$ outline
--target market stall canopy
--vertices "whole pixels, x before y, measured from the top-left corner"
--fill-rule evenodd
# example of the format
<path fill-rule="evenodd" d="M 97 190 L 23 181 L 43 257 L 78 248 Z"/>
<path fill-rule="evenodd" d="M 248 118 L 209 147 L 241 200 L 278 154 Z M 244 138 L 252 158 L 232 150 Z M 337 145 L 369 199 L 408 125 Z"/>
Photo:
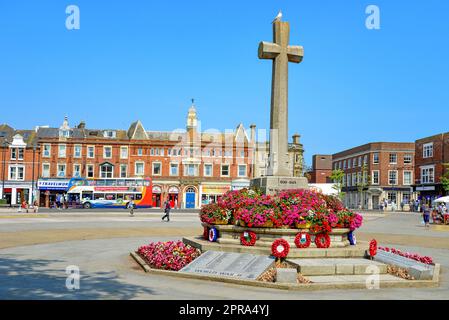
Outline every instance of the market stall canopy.
<path fill-rule="evenodd" d="M 440 203 L 449 203 L 449 196 L 445 196 L 440 198 L 439 198 L 435 200 L 435 202 Z"/>

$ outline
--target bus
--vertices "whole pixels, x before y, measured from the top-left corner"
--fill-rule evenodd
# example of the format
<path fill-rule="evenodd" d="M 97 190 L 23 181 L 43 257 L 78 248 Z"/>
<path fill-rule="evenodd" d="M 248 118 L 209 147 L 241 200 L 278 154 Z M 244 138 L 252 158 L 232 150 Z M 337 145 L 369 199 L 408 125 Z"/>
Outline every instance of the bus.
<path fill-rule="evenodd" d="M 129 201 L 134 200 L 134 208 L 150 208 L 153 206 L 152 199 L 152 182 L 150 178 L 106 178 L 96 179 L 72 178 L 69 182 L 67 193 L 68 201 L 78 203 L 85 209 L 94 208 L 129 208 Z"/>

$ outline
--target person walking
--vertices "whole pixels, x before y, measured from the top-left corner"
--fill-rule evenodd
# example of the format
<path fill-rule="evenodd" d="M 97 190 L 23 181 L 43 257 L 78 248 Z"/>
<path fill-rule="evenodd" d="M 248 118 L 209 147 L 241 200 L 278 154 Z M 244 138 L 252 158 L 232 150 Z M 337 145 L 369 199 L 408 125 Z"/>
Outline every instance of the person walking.
<path fill-rule="evenodd" d="M 56 196 L 56 208 L 59 210 L 61 210 L 61 195 L 58 193 Z"/>
<path fill-rule="evenodd" d="M 171 208 L 169 200 L 166 200 L 164 204 L 164 211 L 165 215 L 162 218 L 163 221 L 166 217 L 167 218 L 167 222 L 171 221 L 169 216 Z"/>
<path fill-rule="evenodd" d="M 430 206 L 424 203 L 422 203 L 423 217 L 423 218 L 425 225 L 426 228 L 430 226 L 429 222 L 430 220 Z"/>
<path fill-rule="evenodd" d="M 404 211 L 405 202 L 403 199 L 400 204 L 401 208 L 401 211 Z"/>
<path fill-rule="evenodd" d="M 40 208 L 38 208 L 39 204 L 37 200 L 35 200 L 33 204 L 33 209 L 34 213 L 38 213 L 38 209 Z"/>
<path fill-rule="evenodd" d="M 128 203 L 128 207 L 130 210 L 130 216 L 134 216 L 134 202 L 132 197 Z"/>

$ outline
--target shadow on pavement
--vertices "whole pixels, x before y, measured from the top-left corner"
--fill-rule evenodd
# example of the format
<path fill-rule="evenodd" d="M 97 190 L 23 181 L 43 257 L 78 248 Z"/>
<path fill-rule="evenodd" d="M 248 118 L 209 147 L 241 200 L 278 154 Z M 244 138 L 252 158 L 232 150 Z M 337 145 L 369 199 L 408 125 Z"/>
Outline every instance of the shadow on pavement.
<path fill-rule="evenodd" d="M 155 294 L 153 290 L 137 285 L 127 284 L 120 282 L 114 272 L 100 272 L 88 274 L 81 272 L 80 279 L 80 290 L 71 290 L 67 289 L 66 284 L 67 275 L 64 268 L 55 268 L 54 264 L 66 264 L 66 261 L 58 260 L 28 259 L 27 260 L 17 259 L 12 255 L 2 255 L 0 259 L 0 299 L 6 300 L 13 299 L 21 300 L 26 299 L 38 300 L 43 299 L 121 299 L 125 300 L 134 298 L 141 294 Z"/>

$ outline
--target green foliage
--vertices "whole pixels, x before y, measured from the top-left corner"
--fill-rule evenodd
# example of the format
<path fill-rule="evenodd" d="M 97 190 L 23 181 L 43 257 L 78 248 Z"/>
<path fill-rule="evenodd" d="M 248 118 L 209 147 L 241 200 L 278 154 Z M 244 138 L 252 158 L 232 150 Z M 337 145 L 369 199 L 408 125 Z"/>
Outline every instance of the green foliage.
<path fill-rule="evenodd" d="M 444 175 L 440 177 L 440 180 L 442 184 L 443 188 L 446 192 L 447 193 L 449 193 L 449 163 L 444 163 L 443 165 L 445 169 Z"/>
<path fill-rule="evenodd" d="M 339 169 L 335 170 L 333 170 L 331 175 L 330 176 L 330 180 L 331 178 L 334 183 L 334 184 L 333 188 L 337 191 L 339 199 L 342 200 L 344 199 L 345 192 L 342 192 L 343 178 L 345 174 L 343 170 Z"/>

